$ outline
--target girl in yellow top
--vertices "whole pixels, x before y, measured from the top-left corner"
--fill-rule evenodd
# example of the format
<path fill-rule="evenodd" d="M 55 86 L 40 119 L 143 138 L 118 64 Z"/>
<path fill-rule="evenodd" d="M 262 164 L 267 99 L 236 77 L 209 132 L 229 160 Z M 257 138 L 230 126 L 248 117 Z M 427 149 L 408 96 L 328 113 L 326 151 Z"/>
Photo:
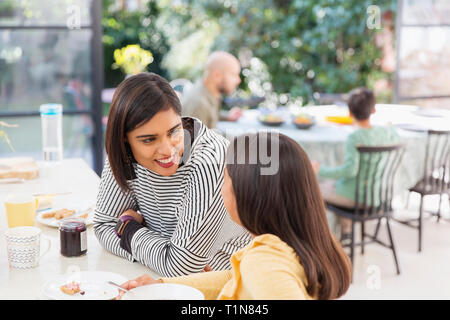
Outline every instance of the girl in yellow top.
<path fill-rule="evenodd" d="M 238 300 L 261 299 L 335 299 L 343 295 L 348 289 L 351 280 L 351 266 L 348 258 L 340 245 L 332 235 L 327 222 L 324 205 L 316 177 L 308 157 L 302 148 L 293 140 L 281 134 L 265 132 L 237 137 L 231 143 L 228 149 L 222 194 L 225 206 L 232 220 L 245 228 L 253 235 L 253 239 L 249 245 L 231 256 L 231 270 L 203 272 L 180 277 L 153 279 L 146 275 L 127 282 L 121 286 L 130 289 L 139 286 L 162 282 L 183 284 L 194 287 L 202 291 L 206 299 L 229 299 Z M 269 174 L 263 170 L 274 166 L 279 169 L 273 174 Z M 268 154 L 271 161 L 267 164 Z"/>

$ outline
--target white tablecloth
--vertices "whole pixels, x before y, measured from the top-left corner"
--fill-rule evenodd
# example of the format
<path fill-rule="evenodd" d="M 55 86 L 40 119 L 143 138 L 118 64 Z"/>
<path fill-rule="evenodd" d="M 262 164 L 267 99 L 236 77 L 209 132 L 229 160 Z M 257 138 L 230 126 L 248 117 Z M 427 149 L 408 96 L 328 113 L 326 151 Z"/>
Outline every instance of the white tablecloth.
<path fill-rule="evenodd" d="M 258 119 L 260 110 L 246 110 L 241 118 L 235 122 L 220 121 L 216 128 L 229 139 L 241 134 L 265 130 L 275 130 L 292 138 L 302 146 L 312 160 L 320 161 L 321 165 L 334 166 L 343 164 L 345 153 L 345 143 L 349 134 L 355 130 L 354 126 L 337 124 L 326 121 L 325 116 L 342 115 L 348 115 L 348 108 L 344 106 L 328 105 L 301 108 L 301 112 L 314 116 L 317 124 L 307 130 L 297 129 L 292 122 L 292 115 L 287 112 L 279 114 L 285 118 L 285 123 L 278 127 L 270 127 L 263 125 Z M 394 187 L 397 195 L 415 184 L 423 176 L 426 139 L 426 133 L 401 129 L 412 125 L 423 128 L 450 129 L 450 112 L 446 110 L 435 110 L 428 112 L 416 106 L 376 104 L 376 112 L 372 116 L 372 123 L 376 125 L 393 125 L 399 127 L 398 132 L 405 144 L 405 153 Z"/>
<path fill-rule="evenodd" d="M 42 230 L 42 236 L 51 239 L 51 250 L 41 258 L 39 266 L 33 269 L 22 270 L 10 269 L 8 263 L 4 233 L 8 227 L 3 202 L 9 193 L 38 193 L 72 192 L 68 195 L 62 195 L 55 198 L 55 206 L 61 206 L 68 207 L 73 206 L 85 208 L 94 203 L 98 192 L 99 178 L 82 159 L 66 159 L 58 166 L 51 168 L 45 168 L 43 163 L 38 163 L 40 170 L 40 178 L 16 184 L 0 184 L 0 299 L 46 299 L 41 290 L 44 284 L 59 275 L 67 274 L 77 271 L 104 271 L 117 273 L 128 279 L 135 278 L 145 273 L 157 278 L 158 275 L 139 263 L 131 263 L 124 259 L 111 254 L 101 247 L 94 234 L 92 226 L 87 227 L 87 254 L 81 257 L 69 258 L 63 257 L 60 253 L 59 229 L 46 226 L 36 222 L 36 226 Z"/>

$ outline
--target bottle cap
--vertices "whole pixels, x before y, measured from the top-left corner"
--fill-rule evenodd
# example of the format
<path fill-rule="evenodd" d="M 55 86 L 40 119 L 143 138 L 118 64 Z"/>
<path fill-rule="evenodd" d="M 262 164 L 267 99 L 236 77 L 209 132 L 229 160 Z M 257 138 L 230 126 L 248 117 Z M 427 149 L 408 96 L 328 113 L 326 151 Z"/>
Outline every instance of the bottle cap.
<path fill-rule="evenodd" d="M 40 106 L 40 111 L 41 115 L 58 115 L 62 114 L 62 109 L 63 109 L 61 104 L 50 103 L 48 104 L 44 104 Z"/>
<path fill-rule="evenodd" d="M 68 219 L 61 222 L 60 225 L 59 229 L 60 231 L 71 232 L 81 232 L 86 230 L 86 225 L 84 221 L 85 220 L 74 218 L 70 219 Z"/>

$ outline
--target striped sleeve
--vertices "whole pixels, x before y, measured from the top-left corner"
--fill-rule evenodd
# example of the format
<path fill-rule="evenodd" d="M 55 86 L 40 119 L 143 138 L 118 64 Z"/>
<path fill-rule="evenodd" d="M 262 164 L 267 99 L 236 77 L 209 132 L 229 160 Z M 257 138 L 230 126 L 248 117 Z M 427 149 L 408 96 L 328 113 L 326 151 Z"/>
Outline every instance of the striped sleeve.
<path fill-rule="evenodd" d="M 224 162 L 213 158 L 215 153 L 210 151 L 206 148 L 202 153 L 202 161 L 197 161 L 191 173 L 181 206 L 177 209 L 179 218 L 174 233 L 169 237 L 165 237 L 147 228 L 141 228 L 134 235 L 131 242 L 132 255 L 135 259 L 164 276 L 177 276 L 200 272 L 215 254 L 214 250 L 217 239 L 218 231 L 222 226 L 226 213 L 221 195 L 221 187 L 223 183 Z M 224 147 L 221 152 L 224 157 Z"/>
<path fill-rule="evenodd" d="M 138 207 L 136 201 L 130 193 L 127 194 L 123 193 L 115 179 L 109 164 L 108 160 L 106 160 L 104 168 L 101 177 L 94 218 L 94 228 L 95 234 L 101 245 L 107 250 L 114 254 L 125 258 L 133 262 L 133 258 L 130 254 L 120 247 L 120 240 L 114 232 L 115 225 L 120 215 L 125 211 L 129 209 L 138 210 Z"/>

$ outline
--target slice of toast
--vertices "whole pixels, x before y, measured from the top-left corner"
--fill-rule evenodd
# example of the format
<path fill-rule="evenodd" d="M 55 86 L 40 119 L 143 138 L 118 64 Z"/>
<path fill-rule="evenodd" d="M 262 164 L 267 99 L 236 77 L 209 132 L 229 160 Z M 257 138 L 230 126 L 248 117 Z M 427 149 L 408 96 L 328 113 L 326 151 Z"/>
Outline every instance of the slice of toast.
<path fill-rule="evenodd" d="M 75 210 L 70 210 L 65 208 L 58 210 L 49 212 L 42 214 L 42 218 L 46 219 L 49 218 L 54 218 L 58 220 L 72 216 L 75 212 Z"/>
<path fill-rule="evenodd" d="M 73 215 L 75 212 L 75 210 L 63 209 L 59 210 L 55 213 L 55 219 L 59 220 L 62 219 L 66 218 Z"/>
<path fill-rule="evenodd" d="M 55 217 L 56 211 L 51 211 L 53 212 L 50 212 L 42 214 L 42 218 L 48 219 L 46 218 L 51 218 Z"/>
<path fill-rule="evenodd" d="M 39 177 L 39 170 L 37 165 L 33 158 L 25 157 L 17 157 L 13 158 L 0 158 L 0 179 L 7 179 L 16 178 L 28 180 L 35 179 Z"/>

